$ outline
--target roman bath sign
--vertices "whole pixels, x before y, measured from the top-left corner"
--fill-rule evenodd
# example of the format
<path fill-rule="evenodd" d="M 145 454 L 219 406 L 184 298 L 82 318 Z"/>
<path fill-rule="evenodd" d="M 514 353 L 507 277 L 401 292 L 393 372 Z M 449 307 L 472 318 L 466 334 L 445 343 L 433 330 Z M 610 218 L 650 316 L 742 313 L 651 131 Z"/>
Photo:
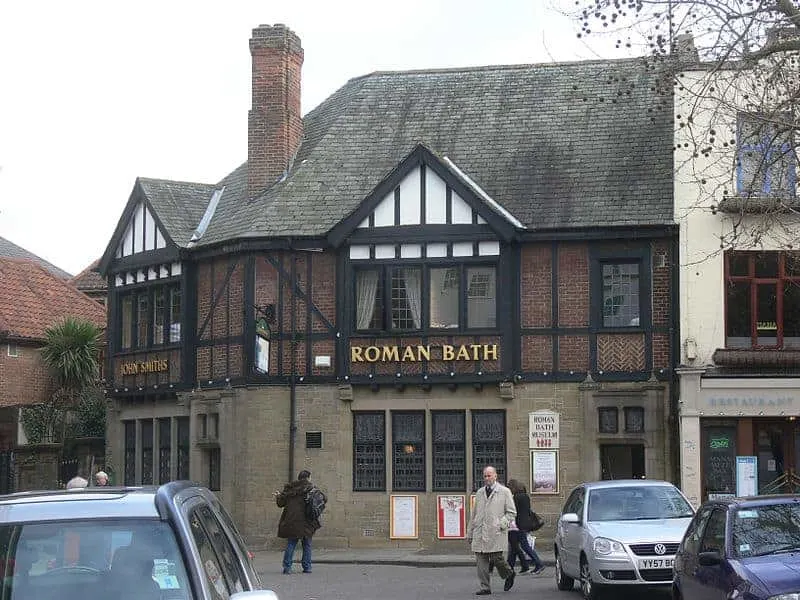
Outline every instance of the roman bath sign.
<path fill-rule="evenodd" d="M 498 361 L 499 353 L 497 344 L 479 344 L 445 345 L 416 345 L 402 346 L 398 345 L 382 346 L 351 346 L 351 362 L 355 363 L 398 362 L 418 362 L 435 360 L 450 361 Z"/>
<path fill-rule="evenodd" d="M 168 371 L 169 367 L 169 363 L 168 359 L 152 359 L 154 360 L 144 361 L 123 362 L 121 365 L 121 372 L 122 376 L 154 373 Z"/>

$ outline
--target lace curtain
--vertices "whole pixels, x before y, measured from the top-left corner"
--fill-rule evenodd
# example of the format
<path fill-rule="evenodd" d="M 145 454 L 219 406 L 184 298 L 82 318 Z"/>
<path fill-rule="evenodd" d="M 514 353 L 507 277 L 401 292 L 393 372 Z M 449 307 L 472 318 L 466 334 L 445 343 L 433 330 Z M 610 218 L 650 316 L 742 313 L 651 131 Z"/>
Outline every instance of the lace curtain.
<path fill-rule="evenodd" d="M 356 286 L 356 326 L 358 330 L 368 329 L 372 321 L 375 308 L 375 303 L 379 278 L 379 272 L 375 270 L 358 271 Z"/>

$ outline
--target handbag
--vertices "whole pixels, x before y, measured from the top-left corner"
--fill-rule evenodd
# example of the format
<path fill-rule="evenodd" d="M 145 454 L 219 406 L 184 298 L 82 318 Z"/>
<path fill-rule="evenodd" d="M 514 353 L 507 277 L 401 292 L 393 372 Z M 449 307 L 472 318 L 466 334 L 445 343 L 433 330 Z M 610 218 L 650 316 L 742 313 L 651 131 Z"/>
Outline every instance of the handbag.
<path fill-rule="evenodd" d="M 531 517 L 532 527 L 531 531 L 536 531 L 540 529 L 544 526 L 544 520 L 535 512 L 531 510 Z"/>

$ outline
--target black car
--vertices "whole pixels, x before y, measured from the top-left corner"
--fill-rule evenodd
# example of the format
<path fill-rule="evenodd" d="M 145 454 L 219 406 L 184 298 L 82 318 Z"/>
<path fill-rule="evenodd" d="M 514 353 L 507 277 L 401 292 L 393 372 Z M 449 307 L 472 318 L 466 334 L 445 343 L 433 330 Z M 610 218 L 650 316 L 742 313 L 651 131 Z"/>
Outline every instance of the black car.
<path fill-rule="evenodd" d="M 251 557 L 230 517 L 216 496 L 207 489 L 188 482 L 172 482 L 157 488 L 122 488 L 106 487 L 40 492 L 24 492 L 0 497 L 0 600 L 222 600 L 278 600 L 273 591 L 261 590 L 261 583 L 252 565 Z"/>
<path fill-rule="evenodd" d="M 689 526 L 676 554 L 674 567 L 673 596 L 674 600 L 800 600 L 800 495 L 782 495 L 707 501 L 701 506 Z"/>

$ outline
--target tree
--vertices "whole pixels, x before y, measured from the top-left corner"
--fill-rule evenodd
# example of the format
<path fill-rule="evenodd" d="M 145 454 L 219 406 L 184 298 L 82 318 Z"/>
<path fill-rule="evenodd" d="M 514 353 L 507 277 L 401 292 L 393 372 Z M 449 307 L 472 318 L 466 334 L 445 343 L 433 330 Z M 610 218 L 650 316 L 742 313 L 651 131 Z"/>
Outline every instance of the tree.
<path fill-rule="evenodd" d="M 800 0 L 570 0 L 571 13 L 578 25 L 577 37 L 585 40 L 610 38 L 616 48 L 645 55 L 649 63 L 664 75 L 656 91 L 670 101 L 659 103 L 660 110 L 674 109 L 675 137 L 676 190 L 690 191 L 693 198 L 690 208 L 718 216 L 718 250 L 768 246 L 790 249 L 800 247 L 800 205 L 796 197 L 800 84 Z"/>
<path fill-rule="evenodd" d="M 80 320 L 68 317 L 62 322 L 46 330 L 46 343 L 42 350 L 42 357 L 55 379 L 57 387 L 56 396 L 66 407 L 75 408 L 86 390 L 97 385 L 99 376 L 99 366 L 98 361 L 101 330 L 90 321 Z"/>

